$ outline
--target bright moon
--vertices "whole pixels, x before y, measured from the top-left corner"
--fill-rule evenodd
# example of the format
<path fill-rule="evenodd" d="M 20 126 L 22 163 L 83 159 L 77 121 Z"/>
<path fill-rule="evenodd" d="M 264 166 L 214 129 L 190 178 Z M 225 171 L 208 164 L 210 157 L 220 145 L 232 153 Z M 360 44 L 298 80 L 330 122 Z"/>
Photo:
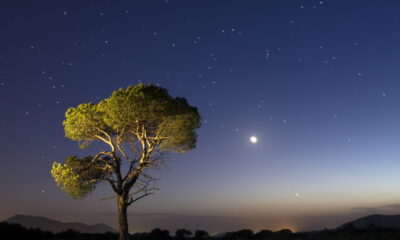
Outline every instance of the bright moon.
<path fill-rule="evenodd" d="M 250 138 L 250 141 L 253 143 L 257 143 L 258 140 L 257 137 L 253 136 Z"/>

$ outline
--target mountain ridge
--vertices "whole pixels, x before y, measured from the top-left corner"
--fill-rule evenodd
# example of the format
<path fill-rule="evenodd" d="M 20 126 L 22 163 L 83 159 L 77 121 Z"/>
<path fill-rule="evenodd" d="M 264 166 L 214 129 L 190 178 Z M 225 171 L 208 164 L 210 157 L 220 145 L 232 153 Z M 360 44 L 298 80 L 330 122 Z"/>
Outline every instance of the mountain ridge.
<path fill-rule="evenodd" d="M 38 216 L 24 215 L 18 214 L 8 219 L 4 220 L 4 222 L 21 224 L 23 226 L 27 228 L 39 228 L 44 231 L 50 231 L 54 233 L 65 231 L 71 229 L 83 233 L 96 233 L 117 232 L 116 230 L 106 224 L 100 223 L 92 225 L 88 225 L 83 223 L 77 222 L 67 222 L 69 223 L 59 221 L 44 217 Z"/>
<path fill-rule="evenodd" d="M 338 229 L 340 229 L 350 224 L 354 226 L 355 228 L 364 229 L 368 228 L 370 226 L 374 226 L 378 227 L 387 228 L 400 229 L 400 215 L 389 215 L 377 214 L 373 214 L 364 217 L 358 218 L 356 219 L 339 226 Z"/>

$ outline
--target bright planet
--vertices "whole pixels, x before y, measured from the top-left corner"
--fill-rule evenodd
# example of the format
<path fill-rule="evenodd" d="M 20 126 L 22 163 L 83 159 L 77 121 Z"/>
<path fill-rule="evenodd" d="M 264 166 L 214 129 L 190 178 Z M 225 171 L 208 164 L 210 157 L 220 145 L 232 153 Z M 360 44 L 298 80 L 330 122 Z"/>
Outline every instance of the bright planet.
<path fill-rule="evenodd" d="M 251 138 L 250 136 L 250 141 L 253 143 L 257 143 L 258 140 L 257 137 L 253 136 Z"/>

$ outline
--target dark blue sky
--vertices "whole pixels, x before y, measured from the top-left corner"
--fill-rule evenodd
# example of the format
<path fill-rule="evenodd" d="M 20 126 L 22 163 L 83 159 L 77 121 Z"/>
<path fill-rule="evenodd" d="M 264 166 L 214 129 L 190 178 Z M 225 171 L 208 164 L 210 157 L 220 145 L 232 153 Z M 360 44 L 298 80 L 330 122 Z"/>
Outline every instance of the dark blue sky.
<path fill-rule="evenodd" d="M 132 231 L 149 230 L 158 226 L 173 229 L 177 227 L 202 228 L 215 232 L 247 227 L 255 229 L 289 227 L 293 229 L 315 229 L 340 224 L 348 218 L 372 212 L 399 213 L 396 207 L 400 198 L 399 183 L 400 83 L 400 18 L 398 1 L 346 0 L 204 1 L 184 0 L 146 1 L 5 1 L 0 2 L 0 97 L 1 156 L 0 183 L 1 196 L 0 219 L 19 213 L 34 214 L 68 220 L 115 223 L 104 216 L 116 213 L 115 202 L 97 200 L 112 193 L 106 185 L 88 199 L 79 201 L 68 198 L 56 185 L 50 174 L 51 164 L 73 154 L 83 155 L 104 148 L 101 144 L 82 152 L 75 143 L 65 138 L 62 123 L 66 109 L 84 102 L 98 102 L 119 88 L 140 83 L 152 83 L 167 88 L 172 95 L 187 98 L 190 104 L 198 107 L 202 118 L 197 148 L 183 156 L 175 156 L 160 173 L 160 191 L 129 209 L 133 222 L 151 213 L 161 214 L 144 226 L 132 225 Z M 258 136 L 258 144 L 250 144 L 249 137 Z M 282 221 L 264 220 L 268 216 Z M 164 216 L 170 216 L 168 223 L 163 222 Z M 216 219 L 224 218 L 218 226 Z M 262 224 L 253 219 L 264 219 Z"/>

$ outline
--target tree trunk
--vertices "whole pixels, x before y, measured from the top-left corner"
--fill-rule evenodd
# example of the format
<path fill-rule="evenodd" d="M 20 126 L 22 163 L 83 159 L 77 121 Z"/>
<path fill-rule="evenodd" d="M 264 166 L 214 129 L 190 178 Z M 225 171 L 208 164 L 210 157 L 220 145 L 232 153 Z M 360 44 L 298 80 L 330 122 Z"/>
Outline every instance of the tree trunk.
<path fill-rule="evenodd" d="M 119 225 L 119 240 L 128 240 L 128 228 L 127 209 L 127 197 L 121 196 L 117 196 L 118 209 Z"/>

